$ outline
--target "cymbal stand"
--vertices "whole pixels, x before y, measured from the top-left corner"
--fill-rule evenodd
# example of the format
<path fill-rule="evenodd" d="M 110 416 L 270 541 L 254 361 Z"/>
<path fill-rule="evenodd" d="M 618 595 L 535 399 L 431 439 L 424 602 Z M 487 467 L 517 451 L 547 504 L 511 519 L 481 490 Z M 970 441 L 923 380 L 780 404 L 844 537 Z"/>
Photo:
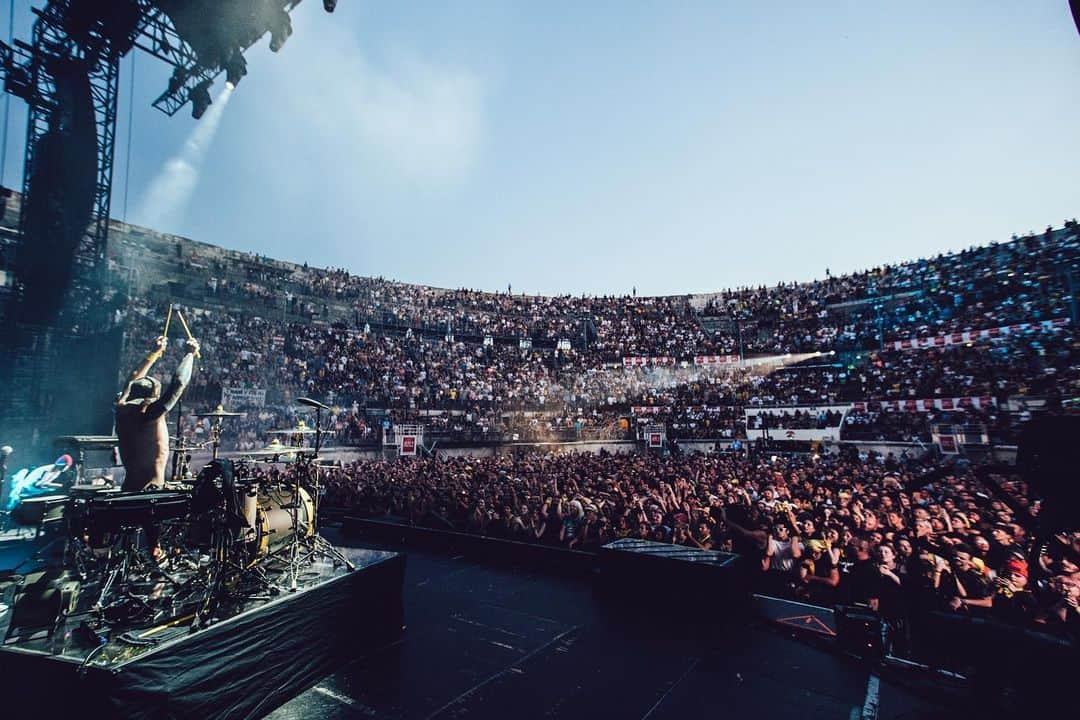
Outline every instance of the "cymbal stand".
<path fill-rule="evenodd" d="M 218 459 L 222 427 L 222 417 L 216 417 L 210 427 L 209 436 L 212 452 L 212 460 Z"/>
<path fill-rule="evenodd" d="M 304 544 L 308 552 L 303 559 L 309 561 L 317 555 L 321 555 L 328 558 L 336 565 L 340 564 L 350 571 L 355 569 L 354 565 L 341 550 L 333 545 L 318 533 L 318 519 L 317 501 L 313 500 L 314 516 L 311 520 L 311 534 L 300 537 L 299 542 Z M 319 478 L 320 469 L 317 460 L 317 456 L 312 456 L 306 470 L 313 491 L 317 497 L 321 489 Z"/>
<path fill-rule="evenodd" d="M 297 591 L 297 580 L 301 567 L 306 566 L 317 556 L 329 557 L 335 565 L 341 565 L 352 571 L 356 567 L 341 551 L 317 533 L 318 502 L 320 491 L 318 460 L 322 437 L 321 408 L 315 404 L 316 416 L 315 443 L 311 452 L 300 451 L 296 455 L 290 501 L 287 507 L 290 512 L 292 535 L 288 542 L 287 587 L 290 591 Z M 300 518 L 300 509 L 302 505 L 301 477 L 306 479 L 313 491 L 312 508 L 313 515 L 302 528 Z M 284 554 L 285 548 L 278 552 Z"/>
<path fill-rule="evenodd" d="M 186 471 L 186 443 L 182 431 L 182 419 L 183 405 L 182 400 L 178 400 L 177 405 L 175 436 L 175 448 L 173 456 L 171 479 L 174 483 L 182 480 Z"/>
<path fill-rule="evenodd" d="M 351 571 L 356 568 L 342 551 L 333 545 L 318 533 L 319 523 L 319 511 L 322 493 L 319 458 L 322 437 L 321 406 L 316 406 L 316 428 L 314 453 L 311 458 L 307 469 L 313 493 L 313 513 L 311 534 L 303 539 L 309 547 L 309 557 L 319 553 L 332 559 L 335 565 L 339 563 Z"/>

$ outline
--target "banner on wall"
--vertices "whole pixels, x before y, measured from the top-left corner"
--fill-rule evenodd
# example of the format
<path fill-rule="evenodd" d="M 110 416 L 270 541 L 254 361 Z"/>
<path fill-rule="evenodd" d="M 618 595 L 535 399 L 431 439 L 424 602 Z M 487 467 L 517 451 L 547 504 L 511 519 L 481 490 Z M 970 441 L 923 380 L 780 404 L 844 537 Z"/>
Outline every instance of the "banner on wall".
<path fill-rule="evenodd" d="M 709 355 L 707 356 L 695 356 L 693 359 L 694 364 L 699 366 L 704 365 L 724 364 L 739 363 L 739 356 L 735 355 Z"/>
<path fill-rule="evenodd" d="M 628 367 L 652 365 L 657 366 L 672 366 L 676 364 L 676 359 L 670 356 L 652 357 L 634 356 L 636 357 L 623 357 L 623 365 Z"/>
<path fill-rule="evenodd" d="M 266 388 L 223 387 L 222 392 L 221 404 L 227 410 L 239 407 L 261 407 L 265 405 L 266 393 Z"/>
<path fill-rule="evenodd" d="M 996 406 L 993 398 L 989 396 L 979 396 L 975 397 L 891 400 L 855 402 L 851 406 L 855 411 L 874 410 L 920 412 L 928 412 L 933 410 L 984 409 Z"/>
<path fill-rule="evenodd" d="M 986 329 L 957 332 L 925 337 L 904 339 L 890 342 L 892 349 L 899 350 L 926 349 L 966 344 L 970 342 L 995 339 L 1012 335 L 1021 334 L 1035 330 L 1044 331 L 1053 330 L 1067 326 L 1070 321 L 1066 317 L 1033 323 L 1022 323 Z"/>

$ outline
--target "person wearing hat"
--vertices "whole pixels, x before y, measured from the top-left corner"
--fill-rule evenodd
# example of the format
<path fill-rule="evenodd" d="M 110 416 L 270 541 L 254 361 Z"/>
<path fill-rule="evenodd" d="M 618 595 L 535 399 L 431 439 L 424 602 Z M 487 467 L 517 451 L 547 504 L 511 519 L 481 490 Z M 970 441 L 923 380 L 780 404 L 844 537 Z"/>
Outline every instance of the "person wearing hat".
<path fill-rule="evenodd" d="M 122 464 L 126 472 L 122 490 L 128 493 L 163 487 L 169 451 L 169 433 L 166 416 L 179 400 L 191 378 L 194 360 L 199 351 L 199 344 L 193 337 L 185 342 L 185 354 L 164 393 L 160 381 L 148 374 L 153 365 L 164 353 L 168 340 L 163 336 L 157 338 L 154 348 L 132 374 L 116 402 L 115 409 L 116 431 Z M 145 529 L 151 554 L 156 559 L 163 557 L 158 542 L 159 528 L 148 525 Z"/>
<path fill-rule="evenodd" d="M 1022 555 L 1012 555 L 1003 565 L 995 581 L 995 590 L 991 605 L 992 615 L 1002 621 L 1026 626 L 1033 620 L 1038 610 L 1038 602 L 1028 586 L 1029 569 L 1028 564 Z"/>
<path fill-rule="evenodd" d="M 46 495 L 56 494 L 63 491 L 66 487 L 64 474 L 73 466 L 73 461 L 70 455 L 64 454 L 57 458 L 54 463 L 33 468 L 24 468 L 12 476 L 11 486 L 5 510 L 9 512 L 13 510 L 26 499 Z"/>

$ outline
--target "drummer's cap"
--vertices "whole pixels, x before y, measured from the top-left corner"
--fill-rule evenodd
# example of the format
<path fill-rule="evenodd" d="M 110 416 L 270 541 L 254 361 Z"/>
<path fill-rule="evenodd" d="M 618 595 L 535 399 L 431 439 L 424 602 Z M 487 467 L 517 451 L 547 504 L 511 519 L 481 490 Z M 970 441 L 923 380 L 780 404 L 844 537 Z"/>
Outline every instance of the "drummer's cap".
<path fill-rule="evenodd" d="M 142 377 L 132 381 L 128 394 L 128 400 L 135 400 L 156 397 L 160 391 L 160 383 L 156 378 L 150 377 Z"/>
<path fill-rule="evenodd" d="M 58 457 L 54 463 L 54 466 L 61 467 L 71 467 L 73 464 L 73 460 L 71 456 L 67 454 L 64 454 Z"/>

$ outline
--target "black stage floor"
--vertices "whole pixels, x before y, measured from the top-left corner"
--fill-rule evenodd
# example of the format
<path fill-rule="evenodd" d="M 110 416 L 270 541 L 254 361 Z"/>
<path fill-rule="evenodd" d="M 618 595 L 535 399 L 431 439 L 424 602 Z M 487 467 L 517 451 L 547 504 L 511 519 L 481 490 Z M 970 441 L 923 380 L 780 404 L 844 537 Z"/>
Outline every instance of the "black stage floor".
<path fill-rule="evenodd" d="M 406 627 L 401 641 L 364 660 L 351 663 L 269 715 L 272 720 L 362 718 L 424 720 L 459 718 L 666 718 L 711 717 L 797 718 L 801 720 L 874 717 L 905 718 L 945 716 L 932 704 L 887 681 L 873 678 L 865 667 L 786 636 L 762 622 L 742 623 L 719 634 L 707 630 L 719 609 L 681 606 L 677 588 L 650 618 L 640 613 L 615 613 L 594 593 L 592 581 L 484 565 L 463 556 L 441 555 L 409 549 L 404 590 Z M 672 615 L 690 624 L 671 625 Z M 691 618 L 701 617 L 700 629 Z"/>

